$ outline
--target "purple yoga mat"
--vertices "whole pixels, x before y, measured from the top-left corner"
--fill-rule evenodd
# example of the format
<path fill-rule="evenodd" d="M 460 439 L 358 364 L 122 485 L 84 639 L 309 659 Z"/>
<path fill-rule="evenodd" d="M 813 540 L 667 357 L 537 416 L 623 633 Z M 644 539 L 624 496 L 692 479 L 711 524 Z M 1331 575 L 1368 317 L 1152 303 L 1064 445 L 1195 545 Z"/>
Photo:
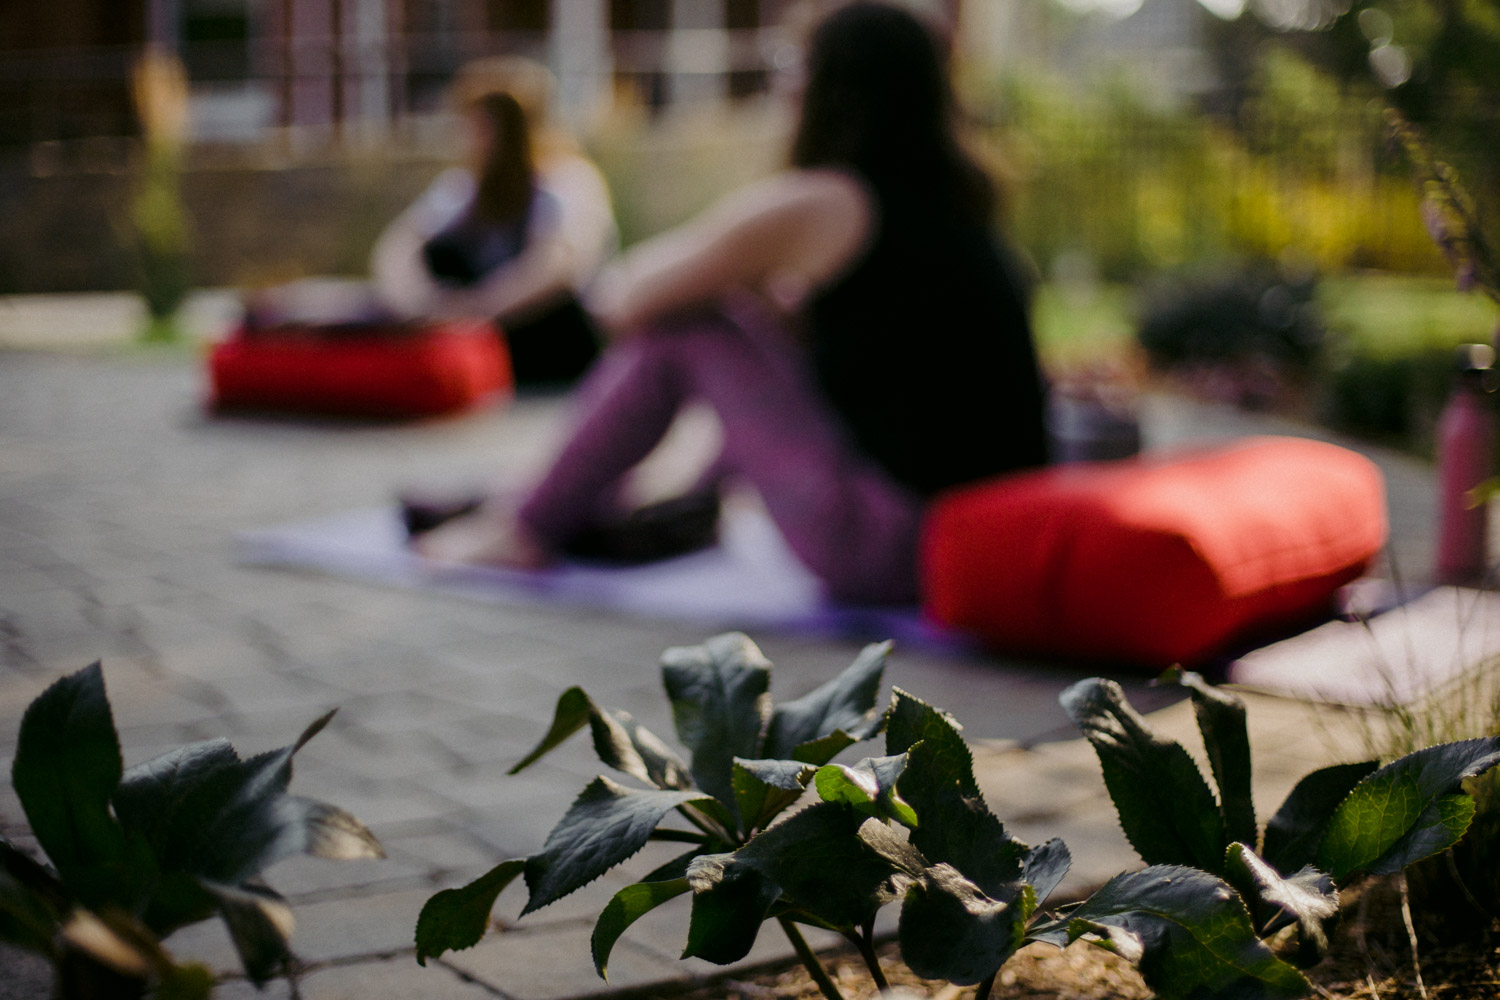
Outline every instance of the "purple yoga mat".
<path fill-rule="evenodd" d="M 853 607 L 827 601 L 818 580 L 797 561 L 762 508 L 755 505 L 728 503 L 721 520 L 720 543 L 714 548 L 642 566 L 608 566 L 569 562 L 539 572 L 444 564 L 419 557 L 407 549 L 399 514 L 395 507 L 357 510 L 313 521 L 248 532 L 238 538 L 238 559 L 245 564 L 304 569 L 380 584 L 436 591 L 477 600 L 504 603 L 558 604 L 612 611 L 645 618 L 723 628 L 771 630 L 866 639 L 891 639 L 932 649 L 973 650 L 972 640 L 929 622 L 916 607 Z"/>

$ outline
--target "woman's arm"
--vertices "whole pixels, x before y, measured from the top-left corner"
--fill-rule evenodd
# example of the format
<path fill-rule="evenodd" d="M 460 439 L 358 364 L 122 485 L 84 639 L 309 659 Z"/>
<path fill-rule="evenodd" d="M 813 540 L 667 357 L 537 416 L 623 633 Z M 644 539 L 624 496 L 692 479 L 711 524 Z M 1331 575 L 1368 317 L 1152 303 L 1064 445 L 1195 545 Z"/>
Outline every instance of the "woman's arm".
<path fill-rule="evenodd" d="M 397 219 L 377 245 L 373 265 L 380 294 L 388 306 L 407 316 L 441 319 L 458 317 L 511 318 L 580 288 L 591 280 L 618 243 L 607 187 L 592 164 L 572 156 L 550 165 L 539 177 L 539 203 L 531 221 L 524 250 L 470 287 L 451 287 L 434 281 L 421 254 L 426 241 L 436 229 L 421 225 L 421 218 Z"/>
<path fill-rule="evenodd" d="M 806 293 L 832 279 L 859 254 L 873 223 L 873 206 L 862 184 L 846 173 L 823 170 L 788 171 L 733 193 L 692 222 L 640 244 L 602 276 L 591 306 L 605 328 L 616 335 L 627 334 L 671 312 L 714 302 L 733 291 L 746 290 L 762 295 L 785 308 L 795 308 Z"/>
<path fill-rule="evenodd" d="M 444 290 L 433 278 L 425 263 L 423 249 L 427 241 L 461 213 L 473 197 L 473 179 L 466 171 L 450 169 L 439 175 L 423 194 L 386 227 L 372 249 L 370 265 L 375 294 L 385 307 L 403 318 L 421 318 L 429 315 Z"/>

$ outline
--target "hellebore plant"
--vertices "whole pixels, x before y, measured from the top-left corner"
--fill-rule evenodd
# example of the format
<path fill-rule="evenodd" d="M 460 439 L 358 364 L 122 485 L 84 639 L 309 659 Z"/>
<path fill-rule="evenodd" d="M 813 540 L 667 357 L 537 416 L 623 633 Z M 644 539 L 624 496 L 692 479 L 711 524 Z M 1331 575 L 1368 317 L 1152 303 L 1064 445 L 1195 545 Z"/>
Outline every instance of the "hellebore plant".
<path fill-rule="evenodd" d="M 1154 735 L 1114 682 L 1092 678 L 1073 685 L 1060 697 L 1065 710 L 1094 747 L 1125 835 L 1149 868 L 1117 877 L 1036 937 L 1062 944 L 1085 937 L 1136 962 L 1148 984 L 1165 998 L 1195 995 L 1302 997 L 1313 989 L 1299 970 L 1322 960 L 1339 915 L 1338 889 L 1365 875 L 1392 875 L 1459 842 L 1470 824 L 1476 805 L 1462 784 L 1500 763 L 1500 737 L 1439 744 L 1402 757 L 1382 767 L 1375 761 L 1339 764 L 1314 771 L 1299 781 L 1259 834 L 1250 792 L 1251 770 L 1244 702 L 1193 673 L 1173 670 L 1162 680 L 1187 687 L 1217 790 L 1216 796 L 1183 745 Z M 1133 896 L 1133 909 L 1120 908 L 1121 896 Z"/>
<path fill-rule="evenodd" d="M 636 919 L 672 898 L 692 894 L 685 956 L 728 964 L 747 956 L 764 921 L 776 919 L 826 998 L 841 995 L 798 929 L 800 924 L 839 932 L 856 946 L 880 989 L 887 983 L 874 955 L 874 923 L 881 906 L 900 902 L 897 935 L 903 960 L 917 976 L 978 987 L 985 1000 L 1003 964 L 1025 943 L 1090 941 L 1130 959 L 1162 998 L 1296 998 L 1312 991 L 1298 967 L 1321 959 L 1338 912 L 1337 887 L 1362 873 L 1392 873 L 1457 841 L 1474 809 L 1460 782 L 1500 762 L 1500 739 L 1447 744 L 1410 755 L 1380 769 L 1372 762 L 1316 770 L 1299 783 L 1259 838 L 1250 790 L 1250 758 L 1243 703 L 1191 674 L 1172 674 L 1191 694 L 1219 793 L 1216 797 L 1183 746 L 1154 736 L 1111 681 L 1081 681 L 1061 696 L 1066 710 L 1096 748 L 1125 833 L 1150 867 L 1113 878 L 1095 895 L 1055 916 L 1039 911 L 1072 863 L 1060 839 L 1032 848 L 1011 836 L 983 800 L 959 726 L 949 715 L 896 688 L 883 715 L 874 709 L 888 644 L 870 646 L 838 677 L 796 701 L 774 706 L 769 695 L 770 664 L 748 638 L 732 633 L 664 653 L 661 671 L 685 758 L 622 712 L 602 709 L 577 687 L 561 695 L 549 733 L 512 771 L 524 768 L 587 724 L 598 756 L 641 788 L 598 777 L 584 789 L 535 855 L 505 861 L 466 886 L 439 892 L 425 904 L 415 929 L 418 962 L 479 942 L 499 894 L 518 876 L 529 888 L 523 916 L 572 892 L 630 858 L 652 839 L 688 844 L 688 850 L 613 896 L 596 921 L 591 944 L 595 967 L 605 977 L 611 948 Z M 885 753 L 847 765 L 829 763 L 836 754 L 885 730 Z M 808 792 L 818 800 L 786 814 Z"/>
<path fill-rule="evenodd" d="M 190 744 L 125 770 L 99 663 L 58 680 L 32 702 L 23 716 L 12 772 L 14 788 L 50 868 L 0 837 L 0 939 L 45 956 L 55 965 L 61 997 L 142 996 L 150 986 L 157 997 L 207 997 L 212 975 L 200 965 L 178 965 L 159 944 L 173 930 L 218 915 L 224 920 L 249 978 L 259 986 L 284 968 L 291 958 L 288 942 L 294 919 L 284 899 L 259 880 L 262 870 L 295 852 L 340 859 L 384 857 L 379 843 L 357 819 L 335 806 L 287 794 L 294 754 L 327 724 L 332 711 L 312 723 L 291 746 L 243 760 L 223 738 Z"/>
<path fill-rule="evenodd" d="M 898 690 L 886 714 L 874 708 L 889 644 L 871 645 L 837 678 L 795 701 L 773 706 L 769 693 L 770 664 L 748 637 L 727 633 L 696 647 L 669 649 L 662 658 L 663 679 L 686 760 L 623 712 L 602 710 L 576 687 L 561 695 L 551 729 L 517 771 L 587 724 L 600 760 L 647 787 L 632 789 L 603 776 L 588 785 L 534 856 L 506 861 L 465 887 L 440 892 L 424 906 L 416 931 L 418 961 L 478 942 L 499 892 L 522 874 L 530 892 L 523 916 L 584 885 L 656 839 L 691 844 L 686 852 L 614 895 L 599 917 L 593 933 L 593 957 L 602 977 L 614 943 L 632 922 L 669 899 L 692 893 L 685 956 L 727 965 L 747 955 L 764 921 L 775 919 L 826 996 L 840 995 L 799 930 L 799 924 L 838 931 L 857 946 L 877 984 L 886 984 L 872 948 L 875 914 L 888 902 L 904 900 L 899 930 L 906 961 L 920 974 L 973 983 L 987 980 L 1021 943 L 1026 922 L 1067 870 L 1069 856 L 1057 840 L 1034 850 L 1010 837 L 985 807 L 973 778 L 971 757 L 951 718 Z M 886 754 L 847 765 L 828 764 L 833 755 L 886 729 Z M 820 800 L 776 822 L 810 785 Z M 673 814 L 688 827 L 661 825 Z"/>

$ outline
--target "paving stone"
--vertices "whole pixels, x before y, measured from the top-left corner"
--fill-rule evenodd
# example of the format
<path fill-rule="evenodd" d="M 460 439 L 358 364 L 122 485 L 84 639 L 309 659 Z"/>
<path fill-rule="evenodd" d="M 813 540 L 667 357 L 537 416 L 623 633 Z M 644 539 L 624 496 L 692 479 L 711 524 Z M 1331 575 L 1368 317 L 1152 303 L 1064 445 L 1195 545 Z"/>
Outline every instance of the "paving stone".
<path fill-rule="evenodd" d="M 446 953 L 440 961 L 509 996 L 535 1000 L 584 996 L 656 983 L 682 981 L 688 972 L 668 957 L 641 948 L 624 939 L 617 944 L 610 958 L 608 984 L 599 978 L 590 960 L 590 925 L 554 925 L 538 929 L 492 933 L 470 950 Z"/>
<path fill-rule="evenodd" d="M 450 966 L 430 961 L 425 967 L 418 965 L 411 955 L 401 955 L 389 959 L 345 964 L 313 972 L 299 978 L 298 987 L 302 1000 L 411 1000 L 419 997 L 425 1000 L 487 1000 L 496 996 L 493 990 L 467 979 Z"/>

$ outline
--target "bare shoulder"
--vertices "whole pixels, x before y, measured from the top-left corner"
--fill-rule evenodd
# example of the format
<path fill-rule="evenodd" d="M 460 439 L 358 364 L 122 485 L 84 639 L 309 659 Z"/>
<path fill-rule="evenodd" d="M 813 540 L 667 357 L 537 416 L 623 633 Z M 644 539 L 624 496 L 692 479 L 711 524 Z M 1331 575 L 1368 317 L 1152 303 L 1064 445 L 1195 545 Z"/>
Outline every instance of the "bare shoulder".
<path fill-rule="evenodd" d="M 814 216 L 825 222 L 842 218 L 857 224 L 867 219 L 871 209 L 871 199 L 863 183 L 851 174 L 840 170 L 819 168 L 785 170 L 745 187 L 728 198 L 726 208 L 735 214 L 803 217 Z"/>

